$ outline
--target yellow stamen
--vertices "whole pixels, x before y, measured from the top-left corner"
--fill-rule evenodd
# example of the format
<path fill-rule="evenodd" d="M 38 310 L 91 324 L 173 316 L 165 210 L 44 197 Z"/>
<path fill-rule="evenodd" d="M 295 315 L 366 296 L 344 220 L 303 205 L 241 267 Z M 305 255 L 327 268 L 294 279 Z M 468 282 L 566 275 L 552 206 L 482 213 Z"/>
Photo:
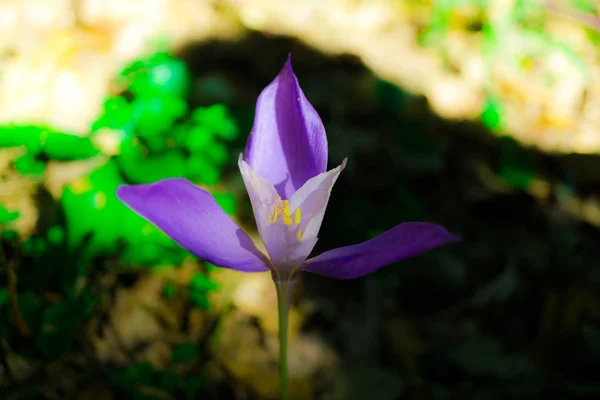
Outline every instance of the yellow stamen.
<path fill-rule="evenodd" d="M 278 218 L 282 211 L 282 210 L 278 205 L 274 205 L 274 210 L 272 220 L 273 223 L 276 223 Z"/>
<path fill-rule="evenodd" d="M 297 233 L 297 237 L 298 241 L 301 241 L 302 237 L 302 230 L 303 229 L 299 228 Z"/>
<path fill-rule="evenodd" d="M 290 207 L 289 200 L 280 200 L 273 205 L 273 212 L 272 217 L 269 218 L 272 223 L 276 223 L 279 217 L 283 214 L 283 221 L 285 225 L 291 225 L 292 223 L 291 211 Z M 295 213 L 294 220 L 296 225 L 300 222 L 301 218 L 301 213 L 299 207 Z"/>
<path fill-rule="evenodd" d="M 282 201 L 283 205 L 283 210 L 284 224 L 287 225 L 291 225 L 292 221 L 290 208 L 289 205 L 289 200 L 284 200 Z"/>

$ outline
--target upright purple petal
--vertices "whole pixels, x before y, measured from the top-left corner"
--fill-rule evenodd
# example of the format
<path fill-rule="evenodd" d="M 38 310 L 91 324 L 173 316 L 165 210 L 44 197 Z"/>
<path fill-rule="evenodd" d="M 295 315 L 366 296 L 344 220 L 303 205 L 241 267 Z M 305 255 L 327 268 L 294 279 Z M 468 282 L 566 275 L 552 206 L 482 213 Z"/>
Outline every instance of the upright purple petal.
<path fill-rule="evenodd" d="M 337 279 L 352 279 L 369 274 L 389 264 L 427 251 L 450 242 L 459 240 L 457 236 L 451 234 L 439 225 L 423 222 L 405 222 L 368 241 L 355 245 L 339 248 L 325 252 L 318 256 L 306 261 L 302 270 Z"/>
<path fill-rule="evenodd" d="M 262 92 L 257 101 L 254 124 L 246 146 L 245 160 L 255 172 L 269 181 L 276 189 L 283 199 L 288 199 L 309 179 L 326 171 L 328 146 L 324 127 L 320 118 L 305 96 L 292 69 L 290 56 L 278 76 Z"/>
<path fill-rule="evenodd" d="M 220 207 L 210 193 L 194 185 L 185 178 L 166 179 L 152 184 L 131 185 L 122 185 L 117 190 L 117 197 L 134 211 L 155 225 L 188 251 L 215 265 L 245 272 L 260 272 L 268 270 L 269 261 L 263 253 L 258 250 L 250 238 Z"/>

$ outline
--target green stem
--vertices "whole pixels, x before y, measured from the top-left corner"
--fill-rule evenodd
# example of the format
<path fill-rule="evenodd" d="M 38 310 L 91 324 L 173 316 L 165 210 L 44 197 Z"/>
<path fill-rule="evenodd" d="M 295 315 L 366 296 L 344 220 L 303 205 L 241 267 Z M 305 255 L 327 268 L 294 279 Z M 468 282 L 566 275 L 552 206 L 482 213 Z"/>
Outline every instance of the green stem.
<path fill-rule="evenodd" d="M 288 381 L 287 356 L 288 338 L 288 322 L 289 308 L 293 284 L 294 282 L 290 280 L 285 280 L 281 281 L 275 280 L 275 283 L 277 291 L 278 307 L 279 323 L 279 369 L 281 393 L 281 400 L 289 400 Z"/>

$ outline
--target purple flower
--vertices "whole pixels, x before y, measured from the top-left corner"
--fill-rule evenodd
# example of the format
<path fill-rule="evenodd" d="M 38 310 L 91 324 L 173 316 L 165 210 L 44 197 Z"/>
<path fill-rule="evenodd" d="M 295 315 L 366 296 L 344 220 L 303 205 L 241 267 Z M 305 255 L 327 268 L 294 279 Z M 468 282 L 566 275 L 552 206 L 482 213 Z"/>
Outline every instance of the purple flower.
<path fill-rule="evenodd" d="M 187 250 L 205 260 L 219 266 L 246 272 L 259 272 L 271 270 L 276 281 L 291 280 L 299 271 L 306 271 L 337 279 L 352 279 L 368 274 L 388 264 L 429 250 L 458 239 L 439 225 L 425 222 L 411 222 L 403 223 L 368 241 L 355 245 L 334 249 L 307 260 L 318 238 L 318 234 L 333 186 L 346 164 L 346 159 L 337 167 L 327 172 L 328 145 L 324 127 L 318 115 L 301 90 L 289 59 L 275 80 L 263 90 L 257 101 L 255 121 L 245 151 L 245 157 L 240 156 L 238 164 L 251 201 L 259 234 L 268 252 L 268 256 L 259 251 L 247 234 L 220 208 L 211 194 L 182 178 L 168 179 L 151 184 L 119 186 L 117 196 L 133 210 L 154 224 Z"/>

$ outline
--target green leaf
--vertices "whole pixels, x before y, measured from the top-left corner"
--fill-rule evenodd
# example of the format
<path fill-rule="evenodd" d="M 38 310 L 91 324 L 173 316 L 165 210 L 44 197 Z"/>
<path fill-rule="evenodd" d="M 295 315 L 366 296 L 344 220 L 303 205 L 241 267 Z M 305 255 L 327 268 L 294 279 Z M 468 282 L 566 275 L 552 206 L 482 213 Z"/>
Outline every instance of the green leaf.
<path fill-rule="evenodd" d="M 27 149 L 28 153 L 37 154 L 41 150 L 42 144 L 42 136 L 47 130 L 46 128 L 42 127 L 26 125 L 25 126 L 19 125 L 9 125 L 0 127 L 0 147 L 8 147 L 23 146 Z"/>
<path fill-rule="evenodd" d="M 170 369 L 158 370 L 155 377 L 156 387 L 166 392 L 171 394 L 175 393 L 180 384 L 181 378 L 177 371 Z"/>
<path fill-rule="evenodd" d="M 18 211 L 12 211 L 12 212 L 7 210 L 4 205 L 0 204 L 0 223 L 5 223 L 12 222 L 16 220 L 20 217 L 20 212 Z"/>
<path fill-rule="evenodd" d="M 230 153 L 224 144 L 216 142 L 206 149 L 207 156 L 212 162 L 218 166 L 222 166 L 227 163 L 230 157 Z"/>
<path fill-rule="evenodd" d="M 33 156 L 29 154 L 25 154 L 14 161 L 14 166 L 18 172 L 24 175 L 32 175 L 36 177 L 40 177 L 44 174 L 46 167 L 45 163 L 41 161 L 37 160 Z"/>
<path fill-rule="evenodd" d="M 177 293 L 177 288 L 176 283 L 172 280 L 166 280 L 163 286 L 162 293 L 164 297 L 168 300 L 170 300 L 174 299 Z"/>
<path fill-rule="evenodd" d="M 128 102 L 125 98 L 118 96 L 110 97 L 105 100 L 103 107 L 103 114 L 92 124 L 91 129 L 93 132 L 103 128 L 120 129 L 131 130 L 133 127 L 134 117 L 134 110 L 133 105 Z"/>
<path fill-rule="evenodd" d="M 204 383 L 202 379 L 195 377 L 189 377 L 185 379 L 182 388 L 184 395 L 185 400 L 195 400 L 199 399 L 199 396 L 204 386 Z"/>
<path fill-rule="evenodd" d="M 97 155 L 99 152 L 92 142 L 89 137 L 81 137 L 69 134 L 54 132 L 47 134 L 43 143 L 43 151 L 49 158 L 59 160 L 81 160 L 90 158 Z"/>
<path fill-rule="evenodd" d="M 41 237 L 32 236 L 28 239 L 22 243 L 22 250 L 24 255 L 35 257 L 41 257 L 48 248 L 48 243 Z"/>
<path fill-rule="evenodd" d="M 484 126 L 493 131 L 496 131 L 502 129 L 503 117 L 502 118 L 503 110 L 503 106 L 500 99 L 491 96 L 487 96 L 485 102 L 483 110 L 480 116 L 482 123 L 483 121 Z"/>
<path fill-rule="evenodd" d="M 237 200 L 235 196 L 229 193 L 214 193 L 213 196 L 219 205 L 227 214 L 232 215 L 236 213 L 237 209 Z"/>
<path fill-rule="evenodd" d="M 202 273 L 195 274 L 190 282 L 190 289 L 197 291 L 210 291 L 218 289 L 219 285 L 211 280 L 208 276 Z"/>
<path fill-rule="evenodd" d="M 476 292 L 471 301 L 474 306 L 479 307 L 484 307 L 492 303 L 504 303 L 514 294 L 518 287 L 519 283 L 519 275 L 517 269 L 513 266 L 507 266 L 501 274 L 489 284 Z"/>
<path fill-rule="evenodd" d="M 188 131 L 185 141 L 185 145 L 190 152 L 194 154 L 203 152 L 210 148 L 214 143 L 212 132 L 209 127 L 203 125 L 199 125 L 194 127 Z"/>
<path fill-rule="evenodd" d="M 76 311 L 72 305 L 65 301 L 45 305 L 40 323 L 40 329 L 39 333 L 36 337 L 36 344 L 45 356 L 49 359 L 54 359 L 69 351 L 79 327 L 79 320 L 74 313 Z"/>
<path fill-rule="evenodd" d="M 438 0 L 433 3 L 434 5 L 432 15 L 428 25 L 421 34 L 419 38 L 419 42 L 426 47 L 430 46 L 437 45 L 448 32 L 451 22 L 452 5 L 451 0 Z"/>
<path fill-rule="evenodd" d="M 203 108 L 196 108 L 192 114 L 192 120 L 201 125 L 206 127 L 217 136 L 225 140 L 230 141 L 236 138 L 239 132 L 238 128 L 234 121 L 229 116 L 226 106 L 221 104 L 217 104 L 212 106 Z"/>
<path fill-rule="evenodd" d="M 131 212 L 116 198 L 116 187 L 123 182 L 117 165 L 113 160 L 93 171 L 89 176 L 80 178 L 67 187 L 63 193 L 61 203 L 65 214 L 66 224 L 66 235 L 69 249 L 73 250 L 77 248 L 89 234 L 93 235 L 85 249 L 85 256 L 94 256 L 102 254 L 112 254 L 118 249 L 118 242 L 124 229 L 123 216 L 125 212 Z"/>
<path fill-rule="evenodd" d="M 503 137 L 499 147 L 498 174 L 502 180 L 511 186 L 523 190 L 528 188 L 531 182 L 536 176 L 534 155 L 530 152 L 524 149 L 512 138 Z"/>
<path fill-rule="evenodd" d="M 18 300 L 18 308 L 23 319 L 27 326 L 34 327 L 38 325 L 39 321 L 38 314 L 42 306 L 42 302 L 38 299 L 34 292 L 28 289 L 27 291 L 19 293 Z M 15 324 L 11 317 L 11 323 Z"/>
<path fill-rule="evenodd" d="M 219 182 L 221 176 L 220 169 L 204 157 L 202 156 L 193 155 L 186 160 L 186 176 L 190 179 L 208 185 L 213 185 Z"/>
<path fill-rule="evenodd" d="M 207 310 L 210 306 L 208 298 L 208 292 L 216 290 L 220 287 L 218 284 L 210 280 L 210 278 L 204 274 L 200 273 L 194 275 L 189 285 L 189 294 L 190 302 L 194 305 L 202 309 Z"/>
<path fill-rule="evenodd" d="M 362 400 L 367 399 L 390 400 L 395 400 L 401 397 L 405 390 L 405 384 L 403 378 L 394 371 L 374 366 L 362 366 L 344 370 L 341 375 L 337 378 L 332 392 L 323 397 L 324 400 Z"/>
<path fill-rule="evenodd" d="M 175 345 L 172 352 L 172 362 L 175 364 L 180 364 L 187 363 L 193 360 L 198 356 L 199 348 L 198 344 L 193 342 L 188 342 Z"/>
<path fill-rule="evenodd" d="M 152 183 L 166 178 L 181 177 L 185 176 L 186 166 L 186 159 L 183 153 L 174 149 L 162 153 L 151 155 L 144 155 L 144 148 L 133 139 L 123 143 L 121 153 L 117 160 L 123 174 L 129 182 L 138 183 Z"/>
<path fill-rule="evenodd" d="M 598 5 L 597 0 L 571 0 L 571 4 L 576 8 L 586 13 L 595 14 L 598 10 Z"/>
<path fill-rule="evenodd" d="M 0 288 L 0 307 L 1 307 L 8 303 L 10 299 L 10 295 L 8 289 L 6 288 Z"/>
<path fill-rule="evenodd" d="M 375 80 L 375 93 L 379 104 L 391 113 L 399 113 L 403 109 L 407 102 L 408 97 L 406 92 L 394 84 L 380 79 Z"/>
<path fill-rule="evenodd" d="M 175 121 L 185 115 L 187 108 L 187 103 L 181 98 L 174 96 L 164 96 L 160 97 L 154 96 L 139 96 L 134 99 L 132 105 L 136 132 L 139 136 L 147 138 L 164 133 L 170 129 Z"/>
<path fill-rule="evenodd" d="M 151 386 L 153 382 L 153 378 L 155 373 L 155 368 L 149 363 L 140 363 L 117 370 L 111 374 L 110 379 L 111 383 L 115 386 L 122 389 L 126 389 L 136 385 L 140 385 Z"/>
<path fill-rule="evenodd" d="M 448 352 L 449 358 L 466 371 L 469 375 L 476 376 L 490 376 L 504 379 L 508 379 L 513 377 L 533 374 L 536 372 L 525 356 L 516 356 L 504 354 L 499 342 L 495 339 L 486 336 L 476 335 L 466 339 L 464 343 L 459 347 L 452 349 Z"/>
<path fill-rule="evenodd" d="M 220 268 L 215 265 L 207 262 L 205 262 L 205 266 L 207 271 L 210 272 Z"/>
<path fill-rule="evenodd" d="M 55 225 L 48 229 L 46 236 L 49 242 L 54 245 L 62 243 L 64 239 L 64 228 L 60 225 Z"/>
<path fill-rule="evenodd" d="M 131 92 L 137 95 L 166 95 L 182 97 L 186 96 L 189 90 L 191 79 L 187 66 L 183 61 L 173 57 L 165 52 L 159 52 L 135 61 L 128 66 L 121 72 L 120 76 L 125 80 L 125 84 Z"/>
<path fill-rule="evenodd" d="M 11 242 L 15 242 L 18 240 L 19 236 L 18 232 L 13 229 L 4 229 L 0 234 L 0 238 Z"/>

